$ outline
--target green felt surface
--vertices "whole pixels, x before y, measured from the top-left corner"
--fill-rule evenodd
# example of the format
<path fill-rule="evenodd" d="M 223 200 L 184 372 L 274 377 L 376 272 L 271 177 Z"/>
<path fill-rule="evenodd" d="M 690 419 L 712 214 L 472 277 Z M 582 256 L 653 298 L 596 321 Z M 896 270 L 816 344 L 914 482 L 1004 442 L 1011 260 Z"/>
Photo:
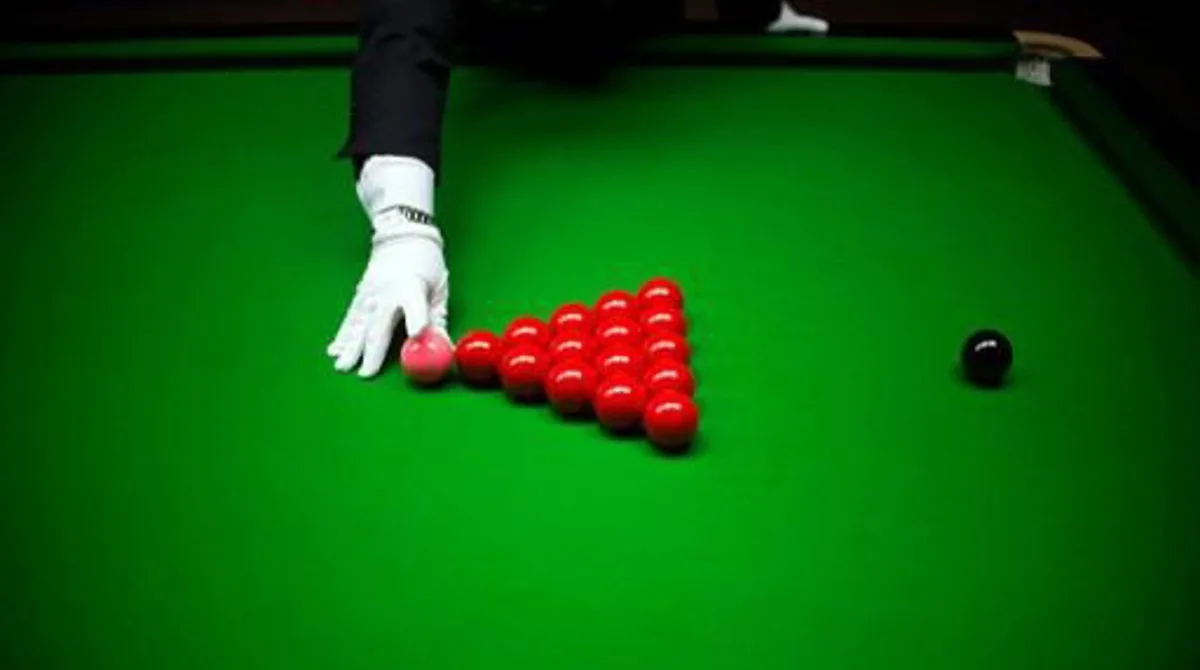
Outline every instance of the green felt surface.
<path fill-rule="evenodd" d="M 1115 171 L 1044 92 L 1001 72 L 731 67 L 623 69 L 605 89 L 565 90 L 473 68 L 457 73 L 447 118 L 446 165 L 439 203 L 453 275 L 452 329 L 499 328 L 509 319 L 666 273 L 686 288 L 704 425 L 696 453 L 685 459 L 658 459 L 647 446 L 454 385 L 433 394 L 407 388 L 394 366 L 371 383 L 336 374 L 324 354 L 363 262 L 368 231 L 354 200 L 348 167 L 331 158 L 343 139 L 348 75 L 343 70 L 3 77 L 0 90 L 9 117 L 0 134 L 10 167 L 0 189 L 0 359 L 6 372 L 0 428 L 0 595 L 4 600 L 0 666 L 8 668 L 872 668 L 1181 668 L 1196 664 L 1198 407 L 1200 283 Z M 953 373 L 962 338 L 985 325 L 1005 329 L 1016 345 L 1013 385 L 999 394 L 970 390 Z"/>

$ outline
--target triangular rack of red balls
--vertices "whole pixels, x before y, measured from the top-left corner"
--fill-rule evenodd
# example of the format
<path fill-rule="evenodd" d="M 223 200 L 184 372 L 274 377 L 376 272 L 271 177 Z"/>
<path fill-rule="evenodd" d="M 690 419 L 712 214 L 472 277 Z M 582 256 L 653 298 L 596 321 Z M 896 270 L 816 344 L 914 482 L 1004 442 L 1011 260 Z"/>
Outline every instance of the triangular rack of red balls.
<path fill-rule="evenodd" d="M 698 429 L 699 413 L 694 400 L 696 381 L 692 372 L 688 322 L 684 310 L 684 296 L 677 282 L 660 276 L 644 283 L 636 292 L 614 290 L 604 293 L 594 303 L 574 302 L 561 305 L 545 319 L 530 315 L 514 318 L 500 334 L 474 329 L 460 338 L 455 350 L 455 363 L 460 379 L 473 386 L 501 388 L 512 399 L 525 404 L 547 401 L 554 410 L 565 417 L 593 416 L 604 428 L 617 434 L 643 431 L 656 447 L 667 452 L 685 449 L 693 442 Z"/>

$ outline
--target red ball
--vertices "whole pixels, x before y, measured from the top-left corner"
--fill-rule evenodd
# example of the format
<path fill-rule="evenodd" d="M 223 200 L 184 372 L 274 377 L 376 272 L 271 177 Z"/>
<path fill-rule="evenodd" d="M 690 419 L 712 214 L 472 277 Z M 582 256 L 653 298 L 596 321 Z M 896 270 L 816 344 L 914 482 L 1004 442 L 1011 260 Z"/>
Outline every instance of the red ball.
<path fill-rule="evenodd" d="M 684 305 L 682 290 L 676 282 L 664 277 L 657 277 L 651 279 L 641 286 L 637 294 L 639 307 L 645 309 L 656 306 L 667 306 L 682 309 Z"/>
<path fill-rule="evenodd" d="M 637 348 L 621 343 L 617 343 L 603 349 L 595 360 L 595 368 L 602 378 L 607 378 L 618 375 L 626 375 L 635 379 L 639 379 L 644 368 L 644 358 L 642 352 Z"/>
<path fill-rule="evenodd" d="M 619 375 L 602 381 L 596 388 L 593 404 L 598 419 L 601 425 L 614 432 L 625 432 L 635 430 L 640 425 L 647 402 L 647 392 L 633 377 Z"/>
<path fill-rule="evenodd" d="M 637 299 L 635 295 L 627 291 L 621 290 L 615 290 L 604 293 L 598 300 L 594 308 L 594 316 L 598 324 L 611 317 L 622 316 L 636 319 L 637 313 Z"/>
<path fill-rule="evenodd" d="M 552 407 L 564 416 L 573 416 L 582 414 L 588 409 L 599 381 L 599 375 L 589 364 L 577 359 L 570 359 L 553 366 L 549 372 L 545 384 L 547 396 Z"/>
<path fill-rule="evenodd" d="M 606 319 L 597 326 L 595 333 L 597 347 L 602 350 L 609 345 L 620 343 L 635 347 L 641 345 L 641 329 L 637 321 L 629 317 L 623 316 L 615 316 Z"/>
<path fill-rule="evenodd" d="M 402 347 L 400 356 L 402 368 L 406 375 L 417 384 L 432 385 L 442 382 L 453 366 L 454 354 L 454 346 L 446 336 L 433 328 L 426 328 L 415 336 L 407 339 Z"/>
<path fill-rule="evenodd" d="M 594 319 L 591 311 L 585 304 L 576 302 L 563 305 L 556 309 L 550 317 L 549 324 L 553 334 L 558 335 L 571 332 L 584 333 L 590 333 L 594 325 Z"/>
<path fill-rule="evenodd" d="M 520 344 L 530 344 L 544 349 L 550 343 L 550 327 L 543 321 L 533 316 L 523 316 L 515 319 L 506 327 L 502 337 L 505 347 L 510 347 Z"/>
<path fill-rule="evenodd" d="M 665 390 L 653 395 L 645 408 L 642 421 L 648 437 L 654 446 L 663 452 L 674 452 L 689 446 L 693 441 L 698 430 L 699 412 L 695 402 L 688 396 L 677 391 Z"/>
<path fill-rule="evenodd" d="M 539 399 L 544 395 L 544 383 L 550 367 L 550 356 L 545 350 L 530 344 L 518 344 L 507 350 L 501 360 L 499 371 L 503 388 L 512 399 L 529 403 Z"/>
<path fill-rule="evenodd" d="M 669 332 L 681 336 L 686 336 L 688 328 L 686 318 L 679 308 L 658 306 L 650 308 L 642 312 L 640 320 L 642 331 L 647 334 Z"/>
<path fill-rule="evenodd" d="M 455 350 L 455 362 L 460 376 L 469 384 L 480 386 L 494 384 L 498 378 L 498 371 L 503 349 L 500 338 L 488 331 L 475 330 L 467 333 L 460 340 Z"/>
<path fill-rule="evenodd" d="M 670 359 L 677 360 L 685 364 L 690 362 L 691 350 L 687 340 L 683 337 L 673 332 L 661 332 L 648 335 L 643 343 L 643 351 L 648 362 L 652 362 L 664 359 Z"/>
<path fill-rule="evenodd" d="M 558 336 L 551 343 L 549 351 L 553 362 L 559 362 L 573 358 L 589 362 L 593 360 L 596 348 L 594 340 L 585 334 L 568 332 Z"/>
<path fill-rule="evenodd" d="M 690 396 L 695 392 L 695 379 L 689 367 L 683 363 L 670 359 L 664 359 L 649 366 L 642 378 L 644 385 L 651 394 L 666 390 L 674 390 Z"/>

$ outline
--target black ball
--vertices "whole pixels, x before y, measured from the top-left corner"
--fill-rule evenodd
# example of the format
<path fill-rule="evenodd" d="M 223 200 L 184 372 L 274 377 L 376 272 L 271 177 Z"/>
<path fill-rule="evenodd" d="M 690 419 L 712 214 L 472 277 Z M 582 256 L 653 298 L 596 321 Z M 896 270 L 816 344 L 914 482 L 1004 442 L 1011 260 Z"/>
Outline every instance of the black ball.
<path fill-rule="evenodd" d="M 969 382 L 981 387 L 994 388 L 1002 385 L 1011 367 L 1013 360 L 1013 348 L 1008 338 L 998 330 L 984 329 L 975 332 L 968 337 L 961 352 L 961 364 L 964 375 Z"/>

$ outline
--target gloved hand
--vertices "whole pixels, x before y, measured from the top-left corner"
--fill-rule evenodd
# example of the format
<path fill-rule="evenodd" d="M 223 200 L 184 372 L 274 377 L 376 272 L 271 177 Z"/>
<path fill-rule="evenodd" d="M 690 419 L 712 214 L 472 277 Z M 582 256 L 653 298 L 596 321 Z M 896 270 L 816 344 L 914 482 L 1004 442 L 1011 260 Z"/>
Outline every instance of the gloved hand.
<path fill-rule="evenodd" d="M 766 28 L 768 33 L 797 33 L 820 34 L 828 33 L 830 27 L 828 21 L 814 16 L 800 14 L 791 7 L 787 1 L 781 3 L 781 12 L 777 19 Z"/>
<path fill-rule="evenodd" d="M 449 274 L 444 261 L 442 237 L 429 212 L 432 208 L 432 170 L 415 159 L 389 158 L 372 159 L 365 165 L 358 187 L 359 197 L 370 217 L 374 232 L 369 260 L 341 326 L 328 349 L 338 371 L 349 372 L 357 366 L 360 377 L 373 377 L 382 367 L 402 318 L 407 335 L 415 335 L 428 326 L 447 334 L 449 290 Z"/>

